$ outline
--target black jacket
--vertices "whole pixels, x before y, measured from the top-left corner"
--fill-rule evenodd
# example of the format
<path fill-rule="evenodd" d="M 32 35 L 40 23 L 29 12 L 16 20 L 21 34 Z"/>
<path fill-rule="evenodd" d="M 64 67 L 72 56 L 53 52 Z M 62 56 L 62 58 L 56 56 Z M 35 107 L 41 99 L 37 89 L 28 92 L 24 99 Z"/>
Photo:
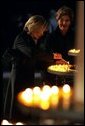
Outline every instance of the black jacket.
<path fill-rule="evenodd" d="M 40 39 L 39 39 L 37 44 L 35 44 L 35 43 L 31 36 L 30 35 L 26 35 L 28 34 L 24 31 L 20 33 L 16 38 L 14 42 L 13 49 L 15 49 L 16 61 L 15 59 L 16 66 L 23 66 L 21 65 L 28 67 L 26 66 L 27 64 L 33 67 L 32 65 L 34 65 L 35 69 L 36 67 L 35 65 L 39 66 L 37 64 L 37 63 L 42 62 L 46 62 L 48 63 L 53 62 L 53 58 L 52 55 L 49 55 L 46 50 L 47 50 L 46 47 L 46 42 L 43 38 L 43 37 Z"/>
<path fill-rule="evenodd" d="M 15 51 L 15 56 L 14 60 L 15 59 L 12 66 L 13 70 L 16 70 L 17 82 L 21 83 L 25 81 L 31 83 L 33 83 L 34 79 L 34 75 L 35 71 L 47 71 L 47 67 L 50 65 L 54 64 L 53 55 L 48 53 L 47 54 L 46 43 L 45 38 L 43 37 L 38 40 L 37 44 L 35 44 L 35 43 L 31 36 L 29 35 L 24 31 L 20 33 L 16 38 L 14 42 L 13 48 Z M 32 82 L 29 81 L 31 80 Z"/>
<path fill-rule="evenodd" d="M 58 26 L 57 26 L 56 30 L 52 32 L 48 38 L 47 43 L 47 47 L 49 52 L 54 53 L 61 53 L 64 59 L 68 61 L 72 59 L 70 58 L 72 57 L 68 56 L 68 53 L 69 49 L 73 49 L 75 46 L 75 34 L 74 30 L 70 29 L 69 30 L 65 36 L 62 35 Z"/>

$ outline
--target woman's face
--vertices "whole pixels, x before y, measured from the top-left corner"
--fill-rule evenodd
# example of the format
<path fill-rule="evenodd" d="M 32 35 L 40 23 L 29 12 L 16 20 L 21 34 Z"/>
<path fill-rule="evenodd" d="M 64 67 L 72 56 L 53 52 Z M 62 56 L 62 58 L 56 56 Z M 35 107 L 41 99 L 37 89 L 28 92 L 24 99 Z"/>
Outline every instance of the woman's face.
<path fill-rule="evenodd" d="M 67 15 L 62 16 L 58 21 L 58 24 L 61 31 L 61 32 L 65 34 L 68 30 L 71 24 L 71 21 L 69 16 Z"/>
<path fill-rule="evenodd" d="M 32 32 L 32 36 L 38 40 L 39 38 L 43 36 L 45 29 L 46 28 L 41 27 L 40 28 Z"/>

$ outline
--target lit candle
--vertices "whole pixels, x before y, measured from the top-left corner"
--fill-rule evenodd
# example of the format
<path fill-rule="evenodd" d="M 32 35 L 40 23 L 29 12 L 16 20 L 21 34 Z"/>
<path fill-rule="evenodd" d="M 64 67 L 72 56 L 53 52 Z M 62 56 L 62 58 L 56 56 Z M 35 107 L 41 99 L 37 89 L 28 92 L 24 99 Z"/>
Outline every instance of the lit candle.
<path fill-rule="evenodd" d="M 18 96 L 18 101 L 23 104 L 27 106 L 33 106 L 33 94 L 32 89 L 28 88 L 24 91 L 19 93 Z"/>
<path fill-rule="evenodd" d="M 70 101 L 71 103 L 70 99 L 71 101 L 71 96 L 72 92 L 70 86 L 67 84 L 65 84 L 62 89 L 62 104 L 64 109 L 68 109 L 70 106 Z"/>
<path fill-rule="evenodd" d="M 39 107 L 40 101 L 40 97 L 41 91 L 40 87 L 37 87 L 37 86 L 33 88 L 33 105 Z"/>
<path fill-rule="evenodd" d="M 40 102 L 40 108 L 44 109 L 45 110 L 49 109 L 50 105 L 50 97 L 51 93 L 50 95 L 51 90 L 50 86 L 46 85 L 45 84 L 42 88 L 42 91 L 40 97 L 41 101 Z"/>
<path fill-rule="evenodd" d="M 54 108 L 55 106 L 56 108 L 59 102 L 59 88 L 56 86 L 52 86 L 51 89 L 51 97 L 50 101 L 51 107 L 53 107 Z"/>

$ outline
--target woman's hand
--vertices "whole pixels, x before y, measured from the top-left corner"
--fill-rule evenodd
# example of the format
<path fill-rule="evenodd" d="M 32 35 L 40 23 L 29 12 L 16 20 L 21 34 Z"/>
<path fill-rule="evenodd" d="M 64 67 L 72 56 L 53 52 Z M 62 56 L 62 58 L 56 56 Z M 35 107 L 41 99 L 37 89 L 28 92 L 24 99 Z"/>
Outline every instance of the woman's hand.
<path fill-rule="evenodd" d="M 59 53 L 53 53 L 53 59 L 59 60 L 62 59 L 62 55 Z"/>
<path fill-rule="evenodd" d="M 61 65 L 65 64 L 69 64 L 69 62 L 63 59 L 61 54 L 59 53 L 53 53 L 53 58 L 56 60 L 56 64 L 61 64 Z"/>
<path fill-rule="evenodd" d="M 62 64 L 60 65 L 67 64 L 68 66 L 69 62 L 68 62 L 62 58 L 62 59 L 56 61 L 56 64 Z"/>

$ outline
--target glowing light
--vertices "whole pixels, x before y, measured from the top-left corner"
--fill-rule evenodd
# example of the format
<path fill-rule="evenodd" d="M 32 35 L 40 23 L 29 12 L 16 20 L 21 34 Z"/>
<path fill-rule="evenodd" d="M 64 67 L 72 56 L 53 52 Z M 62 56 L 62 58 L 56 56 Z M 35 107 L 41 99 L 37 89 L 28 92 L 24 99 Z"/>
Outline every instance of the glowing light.
<path fill-rule="evenodd" d="M 67 84 L 66 83 L 63 87 L 63 92 L 66 93 L 70 92 L 70 90 L 71 90 L 69 85 Z"/>
<path fill-rule="evenodd" d="M 29 88 L 27 89 L 22 93 L 22 97 L 25 101 L 29 103 L 32 102 L 32 96 L 33 94 L 32 89 Z"/>
<path fill-rule="evenodd" d="M 80 49 L 72 49 L 70 50 L 69 51 L 69 52 L 74 53 L 79 53 L 80 51 Z"/>
<path fill-rule="evenodd" d="M 51 93 L 54 94 L 58 94 L 59 92 L 59 88 L 56 86 L 52 86 L 51 89 Z"/>
<path fill-rule="evenodd" d="M 44 110 L 46 110 L 50 108 L 50 107 L 52 108 L 56 108 L 58 105 L 61 98 L 62 96 L 63 107 L 64 105 L 68 107 L 68 106 L 70 102 L 70 97 L 72 93 L 71 90 L 70 86 L 68 84 L 64 84 L 62 88 L 59 88 L 59 87 L 55 85 L 51 87 L 49 85 L 45 85 L 41 88 L 37 86 L 33 88 L 32 89 L 28 88 L 24 91 L 19 93 L 18 97 L 18 101 L 23 104 L 29 107 L 38 107 Z"/>
<path fill-rule="evenodd" d="M 23 104 L 27 106 L 29 106 L 33 104 L 33 94 L 32 89 L 29 88 L 24 91 L 19 93 L 18 96 L 18 101 L 19 101 Z"/>
<path fill-rule="evenodd" d="M 42 89 L 42 91 L 45 96 L 44 98 L 47 97 L 51 96 L 50 95 L 51 89 L 49 85 L 44 85 Z"/>
<path fill-rule="evenodd" d="M 41 92 L 40 87 L 34 87 L 33 90 L 33 105 L 35 106 L 39 106 L 40 102 L 40 96 Z"/>
<path fill-rule="evenodd" d="M 23 125 L 23 123 L 19 122 L 17 122 L 16 125 Z"/>
<path fill-rule="evenodd" d="M 32 89 L 31 88 L 27 88 L 24 92 L 29 95 L 32 95 Z"/>
<path fill-rule="evenodd" d="M 61 72 L 68 72 L 69 71 L 71 66 L 68 64 L 69 65 L 65 64 L 61 65 L 60 63 L 59 65 L 55 64 L 57 65 L 52 65 L 48 67 L 48 70 Z"/>
<path fill-rule="evenodd" d="M 49 109 L 50 105 L 51 104 L 47 101 L 43 101 L 43 99 L 40 104 L 40 107 L 44 110 L 45 110 Z"/>
<path fill-rule="evenodd" d="M 33 93 L 37 95 L 39 95 L 41 91 L 40 92 L 40 87 L 37 87 L 37 86 L 33 88 Z"/>
<path fill-rule="evenodd" d="M 1 125 L 9 125 L 9 122 L 8 121 L 4 119 L 3 121 L 2 119 Z"/>
<path fill-rule="evenodd" d="M 1 125 L 23 125 L 23 123 L 19 122 L 15 123 L 11 123 L 8 121 L 4 119 L 3 121 L 2 119 Z"/>

